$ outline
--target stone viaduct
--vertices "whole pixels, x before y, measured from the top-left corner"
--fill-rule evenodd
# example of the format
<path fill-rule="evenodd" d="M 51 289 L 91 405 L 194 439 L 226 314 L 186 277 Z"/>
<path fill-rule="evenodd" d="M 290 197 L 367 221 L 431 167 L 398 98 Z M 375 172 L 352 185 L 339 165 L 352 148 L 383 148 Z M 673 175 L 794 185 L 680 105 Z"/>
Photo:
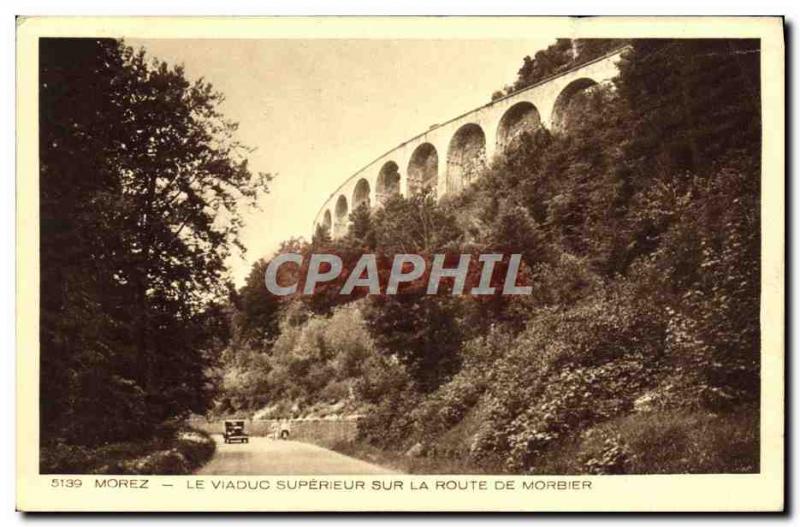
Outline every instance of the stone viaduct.
<path fill-rule="evenodd" d="M 617 64 L 624 47 L 541 81 L 533 85 L 470 111 L 441 124 L 433 125 L 427 130 L 383 154 L 348 178 L 331 193 L 316 215 L 313 225 L 315 230 L 320 224 L 334 237 L 340 237 L 347 232 L 349 214 L 364 202 L 369 206 L 379 206 L 387 196 L 397 192 L 407 196 L 428 187 L 439 197 L 457 192 L 469 183 L 477 172 L 518 134 L 543 126 L 556 133 L 561 129 L 570 99 L 577 93 L 595 85 L 609 82 L 618 73 Z"/>

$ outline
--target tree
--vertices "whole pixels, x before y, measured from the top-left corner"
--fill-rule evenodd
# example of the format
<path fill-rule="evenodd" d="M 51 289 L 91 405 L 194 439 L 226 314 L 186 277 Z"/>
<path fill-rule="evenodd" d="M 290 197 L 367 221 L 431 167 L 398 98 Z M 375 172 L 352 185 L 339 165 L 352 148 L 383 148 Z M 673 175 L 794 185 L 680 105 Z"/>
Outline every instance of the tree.
<path fill-rule="evenodd" d="M 535 53 L 534 57 L 528 56 L 523 57 L 523 63 L 517 74 L 517 78 L 513 84 L 493 93 L 492 101 L 533 85 L 549 77 L 590 61 L 614 50 L 623 47 L 628 41 L 624 39 L 567 39 L 561 38 L 546 48 Z"/>
<path fill-rule="evenodd" d="M 429 190 L 407 198 L 400 195 L 393 195 L 385 202 L 383 207 L 377 210 L 371 221 L 374 232 L 376 247 L 388 254 L 417 252 L 422 253 L 431 253 L 460 241 L 462 235 L 455 221 L 455 217 L 439 206 Z"/>
<path fill-rule="evenodd" d="M 43 442 L 61 437 L 74 442 L 90 443 L 150 435 L 157 424 L 208 408 L 212 392 L 206 372 L 226 332 L 208 330 L 216 325 L 208 319 L 223 316 L 217 308 L 228 299 L 229 281 L 225 260 L 239 243 L 240 208 L 255 203 L 259 189 L 265 189 L 269 175 L 251 173 L 245 160 L 249 150 L 234 139 L 236 126 L 217 111 L 223 96 L 202 80 L 190 83 L 181 67 L 170 67 L 114 40 L 41 39 L 40 95 L 42 322 L 41 329 Z"/>
<path fill-rule="evenodd" d="M 313 247 L 321 247 L 326 245 L 331 242 L 330 230 L 324 226 L 320 224 L 316 228 L 311 242 Z"/>
<path fill-rule="evenodd" d="M 367 249 L 374 249 L 376 243 L 374 231 L 372 225 L 371 215 L 369 207 L 366 203 L 361 203 L 349 216 L 348 235 L 353 241 L 362 245 Z"/>
<path fill-rule="evenodd" d="M 617 84 L 621 95 L 630 105 L 634 125 L 630 140 L 626 145 L 626 154 L 643 177 L 650 178 L 678 172 L 689 173 L 709 170 L 715 161 L 732 149 L 743 149 L 751 156 L 760 156 L 760 53 L 758 41 L 743 39 L 683 39 L 671 40 L 645 39 L 633 41 L 631 50 L 624 55 Z"/>
<path fill-rule="evenodd" d="M 260 259 L 254 263 L 244 285 L 236 294 L 238 299 L 234 325 L 236 329 L 236 346 L 251 346 L 260 352 L 265 352 L 278 336 L 280 316 L 287 299 L 273 294 L 266 289 L 265 280 L 265 272 L 270 261 L 266 259 Z M 281 243 L 274 256 L 287 253 L 309 254 L 310 246 L 301 238 L 291 238 Z M 276 279 L 281 284 L 297 283 L 301 271 L 295 266 L 288 264 L 280 266 Z"/>
<path fill-rule="evenodd" d="M 261 259 L 254 263 L 244 285 L 238 293 L 239 303 L 238 309 L 235 319 L 235 325 L 237 329 L 237 340 L 239 345 L 252 344 L 256 348 L 262 351 L 277 337 L 279 316 L 282 305 L 280 298 L 268 292 L 265 285 L 265 274 L 268 264 L 267 260 Z"/>
<path fill-rule="evenodd" d="M 467 333 L 461 322 L 463 307 L 458 298 L 441 295 L 427 295 L 422 291 L 394 296 L 370 296 L 364 311 L 364 316 L 373 339 L 385 355 L 397 358 L 407 369 L 419 390 L 426 393 L 435 389 L 457 372 L 461 362 L 459 351 Z"/>

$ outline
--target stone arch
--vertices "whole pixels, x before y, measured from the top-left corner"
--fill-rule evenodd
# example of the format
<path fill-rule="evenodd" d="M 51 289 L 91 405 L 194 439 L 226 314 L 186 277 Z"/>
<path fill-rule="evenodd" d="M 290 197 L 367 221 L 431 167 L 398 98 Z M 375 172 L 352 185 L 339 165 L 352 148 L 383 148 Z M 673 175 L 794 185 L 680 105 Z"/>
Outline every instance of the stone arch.
<path fill-rule="evenodd" d="M 400 193 L 400 180 L 401 178 L 398 165 L 393 161 L 388 161 L 381 167 L 376 184 L 376 192 L 377 200 L 381 203 L 385 202 L 387 198 L 393 194 Z"/>
<path fill-rule="evenodd" d="M 321 225 L 325 231 L 329 235 L 327 236 L 332 236 L 332 217 L 330 209 L 326 209 L 322 219 Z"/>
<path fill-rule="evenodd" d="M 437 193 L 438 167 L 438 154 L 435 147 L 430 143 L 423 143 L 414 150 L 411 156 L 407 170 L 408 184 L 408 191 L 410 195 L 416 194 L 421 192 L 426 188 L 430 188 L 434 197 Z"/>
<path fill-rule="evenodd" d="M 364 203 L 369 210 L 370 207 L 370 186 L 367 180 L 362 178 L 357 183 L 354 190 L 352 200 L 352 208 L 354 211 Z"/>
<path fill-rule="evenodd" d="M 349 210 L 347 200 L 344 195 L 340 195 L 336 202 L 335 211 L 334 236 L 341 236 L 345 234 L 347 230 Z"/>
<path fill-rule="evenodd" d="M 458 129 L 451 140 L 448 148 L 447 161 L 447 174 L 446 193 L 453 193 L 458 192 L 468 185 L 485 166 L 486 162 L 486 140 L 484 131 L 478 124 L 468 123 Z"/>
<path fill-rule="evenodd" d="M 570 110 L 570 104 L 575 95 L 590 88 L 592 88 L 598 84 L 595 80 L 588 78 L 579 78 L 569 83 L 561 90 L 554 103 L 552 114 L 552 130 L 557 133 L 562 133 L 566 131 Z"/>
<path fill-rule="evenodd" d="M 534 132 L 542 127 L 541 118 L 538 110 L 535 105 L 527 101 L 523 101 L 515 104 L 506 111 L 501 118 L 498 125 L 496 143 L 499 153 L 515 138 L 525 132 Z"/>

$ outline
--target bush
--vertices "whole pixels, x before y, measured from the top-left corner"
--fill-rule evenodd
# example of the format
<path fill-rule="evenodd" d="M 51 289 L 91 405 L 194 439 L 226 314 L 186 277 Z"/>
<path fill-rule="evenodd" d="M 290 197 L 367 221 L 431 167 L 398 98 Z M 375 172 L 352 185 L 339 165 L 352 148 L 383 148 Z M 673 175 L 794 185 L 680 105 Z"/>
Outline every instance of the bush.
<path fill-rule="evenodd" d="M 414 389 L 412 380 L 404 366 L 394 359 L 376 355 L 366 362 L 364 375 L 355 382 L 354 391 L 357 398 L 367 404 L 367 413 L 358 423 L 358 438 L 371 445 L 394 450 L 402 449 L 413 440 L 414 424 L 412 412 L 422 401 L 420 394 Z"/>
<path fill-rule="evenodd" d="M 210 459 L 215 451 L 215 442 L 207 433 L 199 430 L 182 428 L 148 441 L 114 443 L 94 448 L 57 443 L 43 446 L 40 451 L 40 474 L 105 474 L 134 475 L 138 474 L 159 475 L 181 475 L 190 474 Z"/>
<path fill-rule="evenodd" d="M 614 418 L 632 410 L 634 399 L 657 380 L 664 339 L 664 323 L 657 309 L 641 303 L 624 286 L 605 292 L 604 298 L 591 298 L 566 311 L 546 310 L 532 320 L 527 329 L 516 340 L 506 356 L 496 362 L 489 380 L 486 398 L 487 418 L 474 440 L 472 455 L 477 461 L 503 456 L 508 469 L 516 472 L 533 470 L 540 455 L 552 445 L 595 423 Z"/>
<path fill-rule="evenodd" d="M 462 446 L 468 449 L 468 445 L 458 445 L 448 444 L 453 438 L 445 439 L 441 437 L 462 421 L 474 409 L 489 386 L 490 376 L 495 367 L 495 361 L 504 356 L 514 344 L 513 333 L 501 326 L 491 329 L 486 336 L 476 338 L 466 343 L 462 351 L 464 364 L 461 370 L 448 382 L 440 387 L 423 401 L 414 411 L 412 416 L 416 423 L 415 434 L 418 441 L 436 446 L 437 452 L 460 451 Z"/>
<path fill-rule="evenodd" d="M 228 363 L 222 375 L 223 385 L 220 409 L 222 413 L 254 412 L 269 406 L 272 410 L 271 415 L 286 418 L 287 414 L 275 413 L 279 409 L 292 409 L 289 413 L 294 414 L 322 402 L 328 403 L 349 400 L 354 380 L 363 377 L 364 364 L 375 352 L 375 346 L 362 317 L 363 300 L 334 308 L 329 315 L 315 315 L 307 312 L 299 300 L 286 305 L 280 325 L 282 331 L 268 351 L 257 351 L 244 348 L 227 350 Z"/>
<path fill-rule="evenodd" d="M 535 472 L 543 474 L 670 474 L 693 473 L 758 473 L 759 467 L 758 408 L 745 407 L 733 413 L 715 414 L 708 412 L 641 412 L 612 420 L 589 429 L 542 456 L 542 463 Z"/>

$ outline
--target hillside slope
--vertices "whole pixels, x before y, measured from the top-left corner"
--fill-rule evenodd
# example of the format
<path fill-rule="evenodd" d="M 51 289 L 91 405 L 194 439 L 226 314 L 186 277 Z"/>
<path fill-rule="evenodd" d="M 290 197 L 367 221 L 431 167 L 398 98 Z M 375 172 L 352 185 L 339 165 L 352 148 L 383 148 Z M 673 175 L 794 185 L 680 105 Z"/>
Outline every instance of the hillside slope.
<path fill-rule="evenodd" d="M 419 283 L 397 296 L 342 296 L 336 282 L 309 297 L 281 299 L 267 295 L 262 280 L 265 262 L 259 262 L 238 298 L 235 342 L 224 355 L 218 413 L 252 411 L 267 405 L 283 405 L 286 413 L 300 415 L 320 404 L 338 404 L 361 412 L 358 443 L 340 446 L 349 453 L 405 459 L 403 470 L 569 474 L 610 473 L 758 472 L 760 151 L 759 59 L 757 42 L 717 40 L 633 41 L 613 85 L 591 88 L 572 99 L 565 130 L 555 135 L 543 129 L 522 132 L 464 193 L 437 201 L 431 195 L 394 196 L 379 209 L 354 211 L 347 237 L 333 241 L 319 231 L 310 244 L 292 240 L 284 249 L 302 252 L 336 252 L 348 268 L 361 253 L 501 252 L 523 254 L 523 279 L 534 287 L 531 297 L 426 295 Z"/>

